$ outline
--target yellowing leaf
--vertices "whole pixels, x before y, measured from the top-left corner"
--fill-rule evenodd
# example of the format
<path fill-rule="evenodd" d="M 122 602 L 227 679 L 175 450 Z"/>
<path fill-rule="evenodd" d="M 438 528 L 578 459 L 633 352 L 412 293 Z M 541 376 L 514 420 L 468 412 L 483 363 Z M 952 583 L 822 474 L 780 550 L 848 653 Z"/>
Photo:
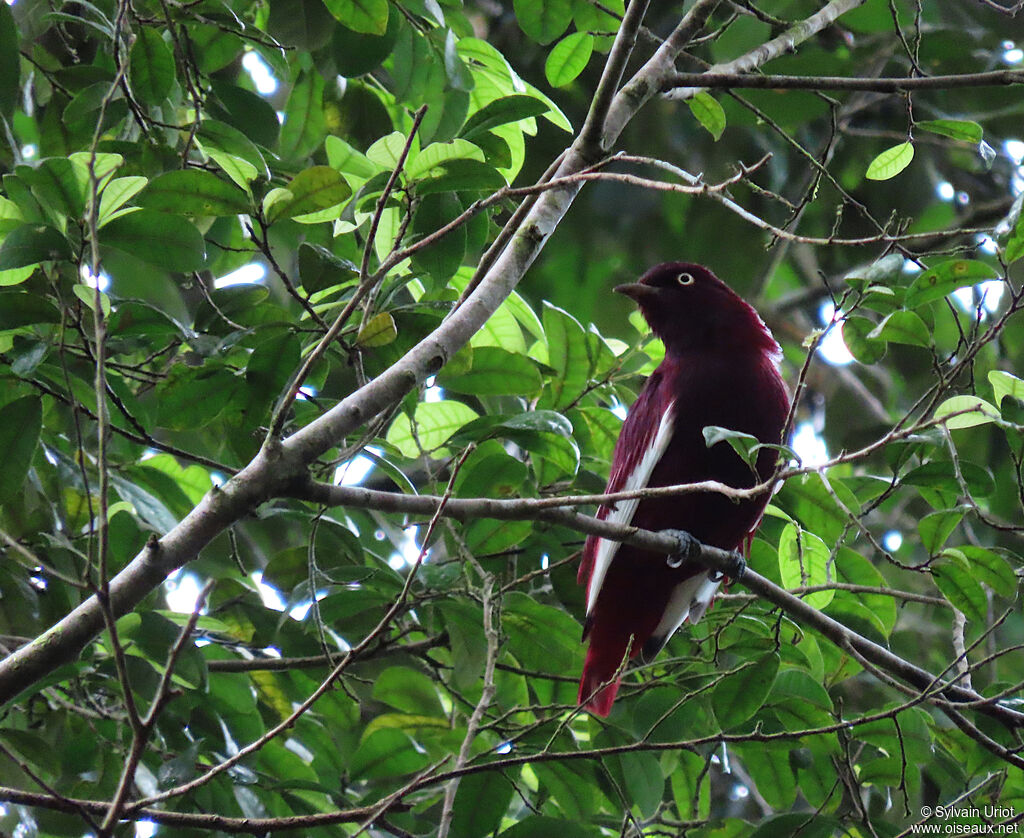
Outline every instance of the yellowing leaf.
<path fill-rule="evenodd" d="M 897 175 L 910 164 L 914 156 L 914 147 L 909 141 L 886 149 L 876 156 L 869 165 L 866 174 L 866 178 L 872 180 L 887 180 Z"/>

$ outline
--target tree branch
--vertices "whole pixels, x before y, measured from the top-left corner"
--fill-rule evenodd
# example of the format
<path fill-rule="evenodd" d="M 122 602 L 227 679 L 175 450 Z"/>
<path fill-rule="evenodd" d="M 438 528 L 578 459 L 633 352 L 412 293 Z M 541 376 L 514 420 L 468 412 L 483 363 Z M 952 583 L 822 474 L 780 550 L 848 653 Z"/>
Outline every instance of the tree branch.
<path fill-rule="evenodd" d="M 677 88 L 694 89 L 726 89 L 745 88 L 779 90 L 807 90 L 862 91 L 896 93 L 907 91 L 1024 84 L 1024 71 L 1008 70 L 963 74 L 920 77 L 870 78 L 824 76 L 756 75 L 731 72 L 717 72 L 713 69 L 705 73 L 672 73 L 665 76 L 662 93 Z"/>
<path fill-rule="evenodd" d="M 539 507 L 519 500 L 463 499 L 423 495 L 415 496 L 369 490 L 348 486 L 334 486 L 310 482 L 296 492 L 296 497 L 331 506 L 346 506 L 420 515 L 441 515 L 459 520 L 474 520 L 482 517 L 503 520 L 537 520 L 560 525 L 664 555 L 678 553 L 679 543 L 674 536 L 616 524 L 562 508 Z M 916 689 L 948 702 L 973 704 L 978 711 L 994 718 L 1010 728 L 1024 727 L 1024 714 L 986 699 L 972 690 L 953 684 L 939 685 L 935 676 L 853 631 L 749 568 L 738 581 L 750 590 L 781 609 L 790 617 L 814 629 L 842 649 L 850 649 L 879 668 L 902 679 Z M 734 572 L 736 557 L 733 552 L 701 544 L 699 561 L 726 576 Z"/>

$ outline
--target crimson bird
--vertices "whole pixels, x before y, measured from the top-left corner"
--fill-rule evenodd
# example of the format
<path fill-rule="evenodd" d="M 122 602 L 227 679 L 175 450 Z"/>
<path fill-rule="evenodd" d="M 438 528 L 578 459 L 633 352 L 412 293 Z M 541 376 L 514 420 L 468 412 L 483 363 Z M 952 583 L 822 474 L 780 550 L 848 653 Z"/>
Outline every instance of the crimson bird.
<path fill-rule="evenodd" d="M 770 478 L 779 455 L 775 449 L 762 448 L 756 459 L 756 473 L 725 441 L 708 448 L 702 429 L 716 425 L 754 435 L 761 443 L 780 444 L 789 409 L 789 394 L 778 370 L 781 349 L 755 310 L 705 267 L 675 261 L 653 267 L 638 282 L 614 288 L 635 300 L 652 330 L 665 344 L 665 357 L 646 382 L 624 422 L 615 446 L 607 493 L 712 480 L 741 489 Z M 663 555 L 592 536 L 587 538 L 577 581 L 586 585 L 586 619 L 582 638 L 590 639 L 577 700 L 600 717 L 610 714 L 625 657 L 652 659 L 684 621 L 697 622 L 709 606 L 723 578 L 694 560 Z M 598 510 L 598 518 L 651 530 L 683 530 L 705 544 L 746 554 L 769 497 L 765 495 L 736 502 L 719 493 L 703 492 L 672 497 L 624 500 Z"/>

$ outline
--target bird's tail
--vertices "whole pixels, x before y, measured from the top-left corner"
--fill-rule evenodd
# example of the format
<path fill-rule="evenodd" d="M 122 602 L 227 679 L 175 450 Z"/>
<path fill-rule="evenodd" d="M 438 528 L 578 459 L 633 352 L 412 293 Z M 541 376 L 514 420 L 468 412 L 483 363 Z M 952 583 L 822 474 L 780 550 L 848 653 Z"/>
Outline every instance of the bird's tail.
<path fill-rule="evenodd" d="M 610 712 L 621 682 L 621 674 L 623 663 L 630 645 L 631 636 L 619 637 L 592 637 L 587 653 L 581 678 L 577 702 L 596 715 L 606 718 Z"/>

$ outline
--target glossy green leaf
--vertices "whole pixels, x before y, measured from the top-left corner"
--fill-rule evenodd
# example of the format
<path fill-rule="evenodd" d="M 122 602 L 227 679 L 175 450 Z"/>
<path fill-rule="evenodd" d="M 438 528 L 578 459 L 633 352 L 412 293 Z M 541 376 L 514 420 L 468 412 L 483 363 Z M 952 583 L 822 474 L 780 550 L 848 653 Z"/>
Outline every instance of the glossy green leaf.
<path fill-rule="evenodd" d="M 579 822 L 540 815 L 529 815 L 499 834 L 498 838 L 593 838 L 594 832 Z"/>
<path fill-rule="evenodd" d="M 243 160 L 251 166 L 259 177 L 269 179 L 270 173 L 263 155 L 253 140 L 239 129 L 229 124 L 208 118 L 201 123 L 197 136 L 200 143 L 208 152 L 214 148 L 226 155 Z"/>
<path fill-rule="evenodd" d="M 481 150 L 474 144 L 464 139 L 457 138 L 443 143 L 433 143 L 425 147 L 416 155 L 414 160 L 406 166 L 406 175 L 413 180 L 430 174 L 432 170 L 448 161 L 456 159 L 472 159 L 484 163 L 484 156 Z"/>
<path fill-rule="evenodd" d="M 134 94 L 144 104 L 152 106 L 160 105 L 170 93 L 175 81 L 175 66 L 173 56 L 159 29 L 140 27 L 130 53 L 129 77 Z"/>
<path fill-rule="evenodd" d="M 907 308 L 914 308 L 942 298 L 960 288 L 972 286 L 985 280 L 992 279 L 996 276 L 996 270 L 986 263 L 973 260 L 958 259 L 945 262 L 920 274 L 914 281 L 906 293 L 904 303 Z"/>
<path fill-rule="evenodd" d="M 499 827 L 515 793 L 515 788 L 501 772 L 493 771 L 465 776 L 461 779 L 456 793 L 449 835 L 453 838 L 478 838 L 478 836 L 490 835 Z"/>
<path fill-rule="evenodd" d="M 976 144 L 983 140 L 983 127 L 976 122 L 968 120 L 940 119 L 916 122 L 914 127 L 954 139 Z"/>
<path fill-rule="evenodd" d="M 1009 264 L 1014 263 L 1024 257 L 1024 219 L 1018 218 L 1017 222 L 1004 248 L 1004 259 Z"/>
<path fill-rule="evenodd" d="M 931 346 L 931 335 L 923 320 L 916 314 L 910 311 L 898 310 L 890 314 L 866 336 L 868 340 L 877 339 L 887 342 L 926 347 Z"/>
<path fill-rule="evenodd" d="M 443 282 L 453 275 L 465 259 L 467 244 L 467 229 L 464 224 L 451 229 L 425 247 L 415 252 L 412 257 L 413 264 L 430 274 L 436 281 Z M 457 218 L 464 211 L 461 203 L 452 193 L 437 193 L 424 196 L 413 218 L 412 235 L 418 240 L 433 234 Z"/>
<path fill-rule="evenodd" d="M 547 103 L 533 96 L 522 94 L 515 94 L 496 99 L 490 102 L 471 115 L 461 130 L 460 135 L 463 139 L 472 140 L 496 127 L 511 123 L 516 123 L 543 114 L 549 110 Z"/>
<path fill-rule="evenodd" d="M 879 181 L 893 178 L 905 169 L 912 162 L 914 155 L 914 148 L 911 142 L 904 142 L 883 151 L 874 158 L 869 165 L 865 175 L 866 179 Z"/>
<path fill-rule="evenodd" d="M 331 44 L 331 50 L 338 73 L 345 77 L 352 78 L 368 73 L 378 67 L 390 54 L 396 42 L 402 20 L 402 14 L 387 14 L 386 29 L 380 34 L 374 34 L 343 25 L 334 27 Z M 374 28 L 379 24 L 373 23 Z"/>
<path fill-rule="evenodd" d="M 0 407 L 0 455 L 4 464 L 0 472 L 0 505 L 15 497 L 25 480 L 40 438 L 42 423 L 42 405 L 38 396 L 32 395 L 19 398 Z M 0 296 L 0 306 L 4 297 Z"/>
<path fill-rule="evenodd" d="M 541 375 L 535 364 L 529 358 L 495 347 L 477 347 L 472 354 L 472 364 L 468 370 L 449 375 L 443 370 L 437 375 L 437 384 L 447 391 L 476 395 L 530 395 L 538 392 L 542 384 Z"/>
<path fill-rule="evenodd" d="M 166 270 L 185 272 L 200 270 L 205 262 L 205 244 L 202 236 L 193 224 L 181 217 L 146 209 L 141 209 L 112 220 L 100 230 L 100 244 L 123 251 L 144 262 L 156 265 Z"/>
<path fill-rule="evenodd" d="M 548 344 L 548 363 L 556 372 L 549 385 L 550 393 L 545 399 L 545 405 L 556 409 L 570 404 L 585 388 L 589 380 L 590 365 L 585 332 L 580 324 L 571 314 L 545 301 L 542 316 L 542 320 Z"/>
<path fill-rule="evenodd" d="M 830 550 L 821 538 L 791 523 L 786 525 L 780 538 L 778 551 L 780 575 L 784 586 L 791 589 L 799 587 L 812 587 L 824 585 L 834 580 L 834 573 L 830 563 Z M 824 609 L 832 600 L 835 591 L 827 590 L 805 595 L 802 599 L 816 609 Z"/>
<path fill-rule="evenodd" d="M 327 166 L 313 166 L 299 173 L 287 184 L 286 189 L 291 197 L 274 203 L 268 211 L 268 220 L 272 222 L 316 212 L 336 206 L 351 197 L 352 191 L 348 184 L 336 170 Z"/>
<path fill-rule="evenodd" d="M 66 260 L 71 258 L 71 251 L 68 241 L 62 234 L 52 227 L 30 224 L 26 224 L 12 230 L 0 244 L 0 271 L 4 271 L 50 261 Z"/>
<path fill-rule="evenodd" d="M 929 555 L 933 555 L 940 550 L 963 518 L 964 510 L 960 509 L 950 509 L 931 513 L 923 517 L 918 523 L 918 532 L 920 536 L 922 545 L 927 551 Z"/>
<path fill-rule="evenodd" d="M 387 0 L 324 0 L 325 5 L 334 17 L 342 24 L 348 28 L 357 32 L 372 35 L 382 36 L 386 33 L 389 16 L 389 5 Z"/>
<path fill-rule="evenodd" d="M 545 76 L 549 84 L 555 87 L 561 87 L 567 85 L 577 78 L 585 68 L 593 52 L 594 37 L 584 32 L 574 32 L 562 39 L 549 53 L 545 63 Z"/>
<path fill-rule="evenodd" d="M 865 317 L 852 315 L 846 317 L 842 326 L 842 334 L 843 340 L 853 357 L 862 364 L 875 364 L 884 358 L 886 351 L 886 344 L 885 340 L 869 337 L 876 327 L 876 323 Z"/>
<path fill-rule="evenodd" d="M 373 696 L 375 700 L 383 702 L 398 710 L 417 715 L 432 715 L 443 717 L 444 712 L 435 683 L 421 672 L 404 666 L 393 666 L 384 670 L 376 680 L 373 686 Z"/>
<path fill-rule="evenodd" d="M 723 678 L 714 688 L 711 695 L 711 705 L 722 730 L 730 730 L 752 717 L 765 702 L 771 690 L 778 672 L 780 660 L 776 653 L 771 653 L 755 661 L 744 666 L 738 671 Z"/>
<path fill-rule="evenodd" d="M 326 120 L 323 101 L 325 83 L 322 76 L 317 72 L 306 72 L 301 75 L 291 91 L 284 109 L 284 122 L 281 128 L 278 146 L 280 155 L 284 160 L 294 161 L 303 159 L 322 143 L 326 134 Z M 357 0 L 343 0 L 354 4 Z"/>
<path fill-rule="evenodd" d="M 932 579 L 945 598 L 956 608 L 965 614 L 968 620 L 981 624 L 985 623 L 988 606 L 986 596 L 978 581 L 971 573 L 967 562 L 957 550 L 945 550 L 941 555 L 944 561 L 932 565 Z"/>
<path fill-rule="evenodd" d="M 998 410 L 988 402 L 976 396 L 963 395 L 948 398 L 937 407 L 933 418 L 937 420 L 945 420 L 944 425 L 951 430 L 969 428 L 988 423 L 1001 418 Z"/>
<path fill-rule="evenodd" d="M 136 198 L 136 204 L 151 210 L 194 217 L 205 216 L 229 216 L 252 212 L 251 203 L 247 195 L 236 186 L 223 180 L 212 173 L 198 169 L 184 169 L 165 173 L 153 179 Z"/>
<path fill-rule="evenodd" d="M 418 748 L 412 738 L 405 732 L 396 728 L 382 728 L 373 732 L 362 742 L 352 758 L 350 769 L 352 777 L 366 780 L 390 778 L 412 774 L 426 766 L 430 761 L 428 755 Z"/>
<path fill-rule="evenodd" d="M 997 407 L 1001 409 L 1004 398 L 1009 396 L 1019 401 L 1024 401 L 1024 380 L 1002 370 L 991 370 L 988 374 L 988 379 L 993 388 L 994 400 Z"/>
<path fill-rule="evenodd" d="M 996 593 L 1002 596 L 1014 596 L 1019 584 L 1019 580 L 1010 562 L 996 551 L 975 545 L 961 545 L 956 548 L 970 563 L 971 572 L 974 577 L 988 585 Z"/>
<path fill-rule="evenodd" d="M 442 446 L 453 434 L 478 415 L 473 409 L 463 403 L 451 400 L 443 400 L 435 402 L 422 402 L 417 404 L 412 421 L 406 414 L 398 415 L 387 432 L 387 441 L 398 448 L 406 457 L 415 458 L 423 451 L 430 452 Z"/>
<path fill-rule="evenodd" d="M 60 313 L 49 301 L 39 295 L 27 292 L 16 291 L 0 293 L 0 331 L 43 323 L 59 323 L 61 319 Z"/>
<path fill-rule="evenodd" d="M 360 178 L 370 178 L 381 170 L 363 154 L 344 140 L 334 135 L 328 135 L 325 141 L 325 148 L 330 166 L 341 172 L 355 175 Z"/>
<path fill-rule="evenodd" d="M 514 0 L 514 7 L 517 21 L 528 37 L 541 44 L 547 44 L 559 37 L 572 22 L 572 0 Z"/>
<path fill-rule="evenodd" d="M 686 101 L 687 105 L 694 116 L 716 141 L 720 139 L 726 126 L 726 116 L 724 110 L 715 98 L 705 91 L 701 91 Z"/>

